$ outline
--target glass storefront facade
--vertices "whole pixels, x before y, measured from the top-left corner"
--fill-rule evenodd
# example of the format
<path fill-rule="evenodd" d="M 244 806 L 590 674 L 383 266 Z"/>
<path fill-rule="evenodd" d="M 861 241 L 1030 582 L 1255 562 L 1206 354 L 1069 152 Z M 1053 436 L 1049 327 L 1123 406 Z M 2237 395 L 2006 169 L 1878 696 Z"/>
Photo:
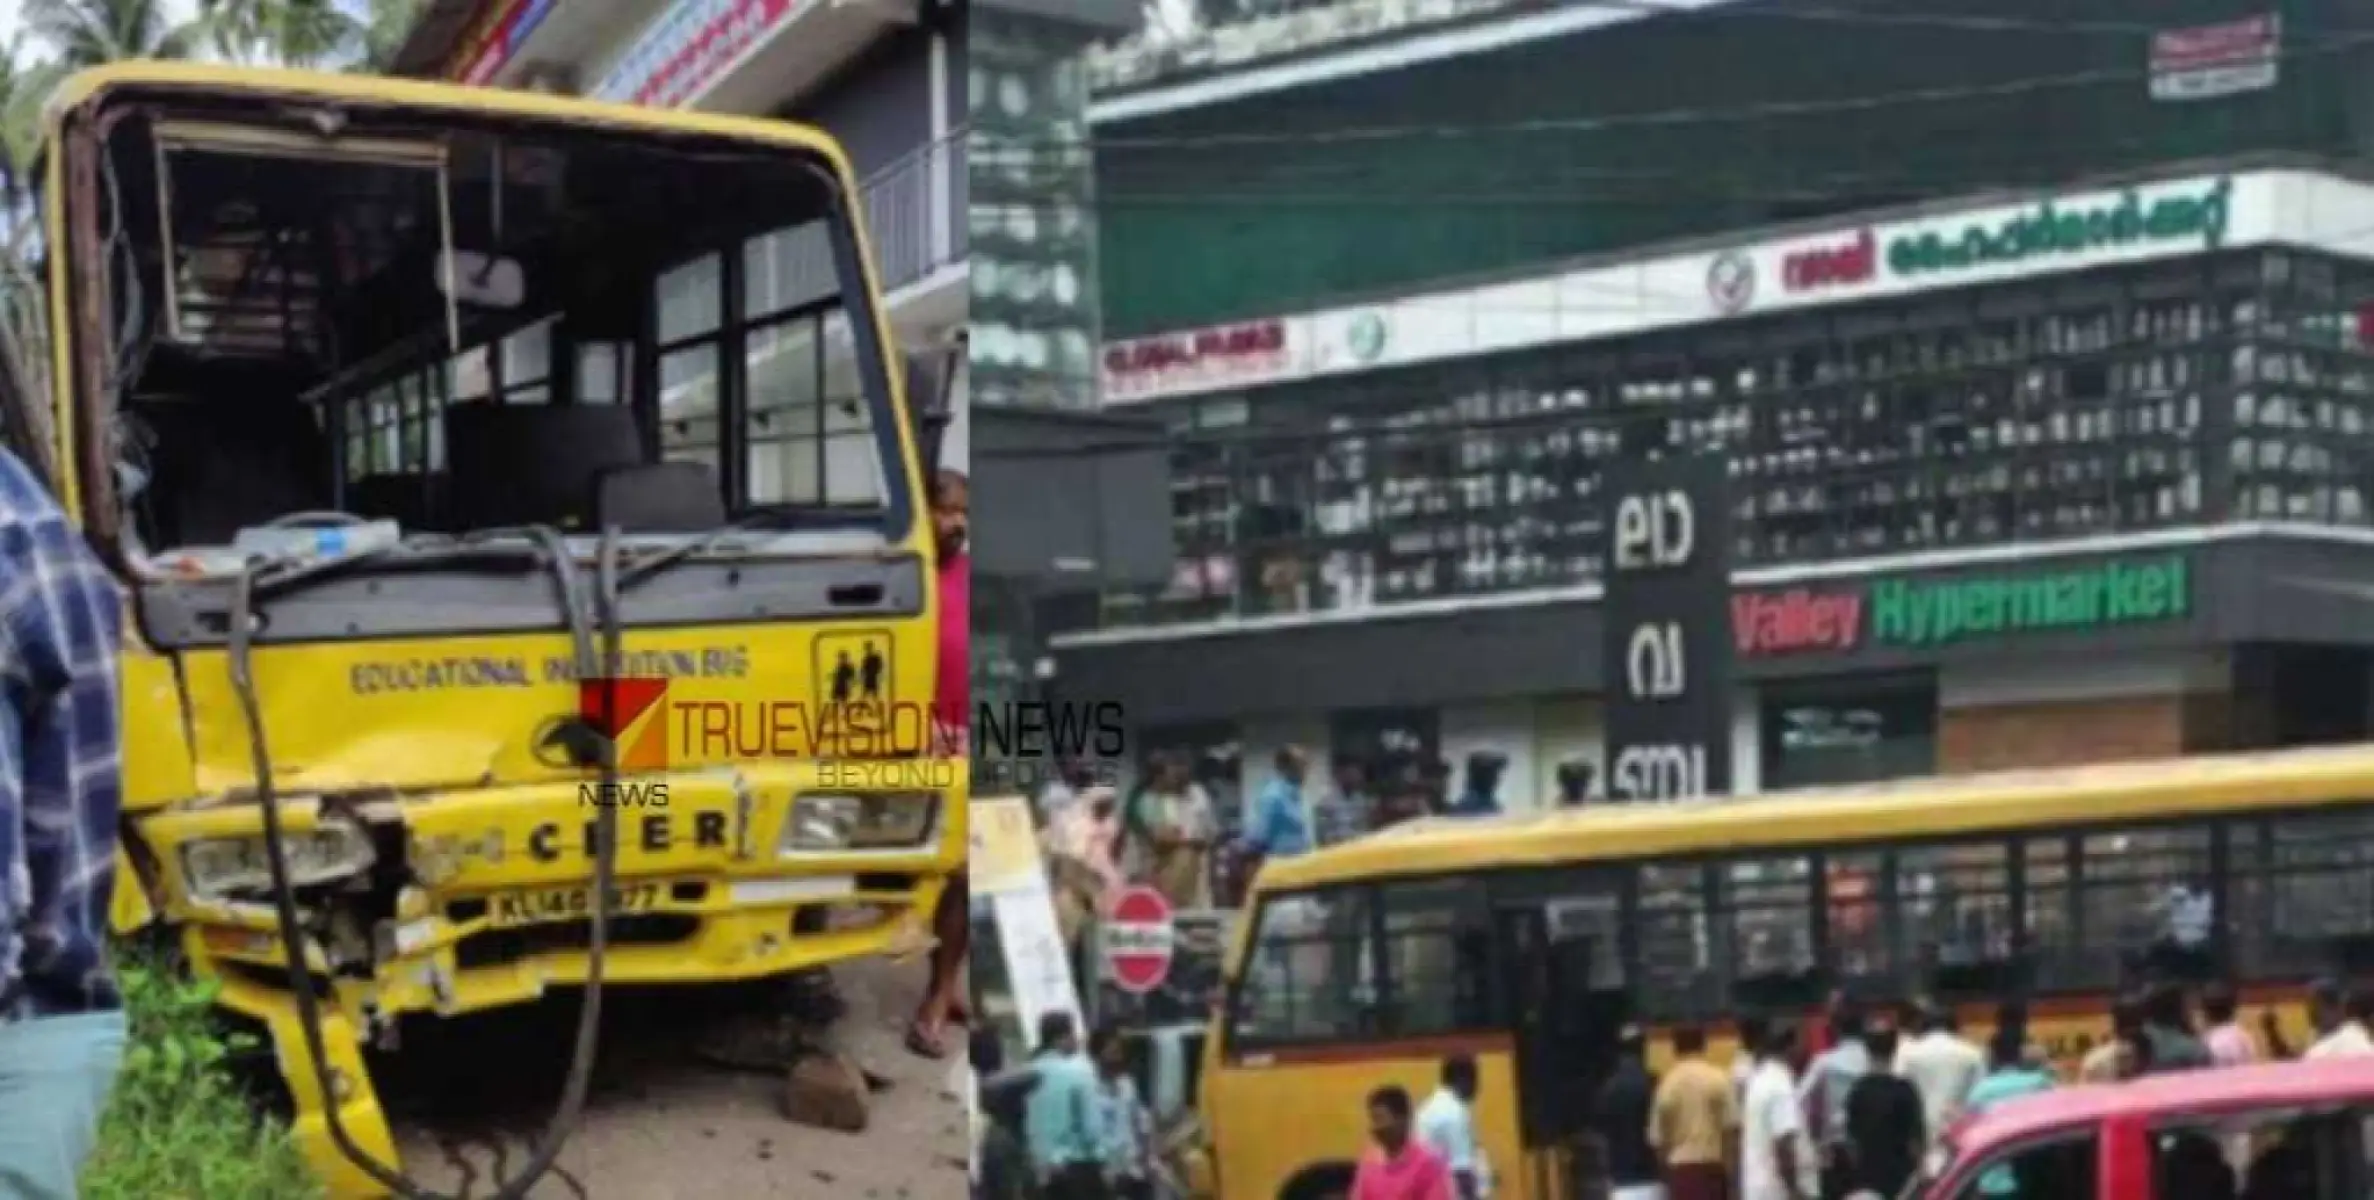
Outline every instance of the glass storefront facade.
<path fill-rule="evenodd" d="M 1162 592 L 1107 595 L 1105 624 L 1158 624 L 1253 615 L 1346 610 L 1592 582 L 1601 554 L 1598 471 L 1613 456 L 1717 450 L 1733 464 L 1735 562 L 1750 566 L 2259 519 L 2368 526 L 2374 482 L 2374 346 L 2360 312 L 2374 303 L 2374 265 L 2316 253 L 2249 250 L 1985 287 L 1312 381 L 1151 406 L 1172 423 L 1177 575 Z"/>
<path fill-rule="evenodd" d="M 1760 790 L 1769 791 L 1854 784 L 1931 775 L 1937 772 L 1938 689 L 1933 674 L 1851 677 L 1770 685 L 1759 698 Z"/>
<path fill-rule="evenodd" d="M 1087 85 L 1079 55 L 1087 34 L 1079 28 L 983 8 L 973 14 L 969 50 L 970 93 L 971 337 L 972 398 L 979 404 L 1087 409 L 1096 405 L 1095 350 L 1099 336 L 1092 170 L 1087 149 Z"/>
<path fill-rule="evenodd" d="M 1965 0 L 1904 0 L 1863 15 L 1859 6 L 1795 13 L 1781 0 L 1728 4 L 1709 14 L 1661 16 L 1533 43 L 1096 126 L 1106 337 L 1189 329 L 1681 237 L 1810 219 L 1995 188 L 2045 184 L 2181 160 L 2278 149 L 2354 159 L 2374 144 L 2365 80 L 2374 45 L 2350 32 L 2374 25 L 2368 0 L 2304 0 L 2239 8 L 2212 0 L 1999 0 L 1975 14 Z M 2202 99 L 2170 101 L 2151 67 L 2153 35 L 2279 14 L 2282 62 L 2270 86 Z"/>

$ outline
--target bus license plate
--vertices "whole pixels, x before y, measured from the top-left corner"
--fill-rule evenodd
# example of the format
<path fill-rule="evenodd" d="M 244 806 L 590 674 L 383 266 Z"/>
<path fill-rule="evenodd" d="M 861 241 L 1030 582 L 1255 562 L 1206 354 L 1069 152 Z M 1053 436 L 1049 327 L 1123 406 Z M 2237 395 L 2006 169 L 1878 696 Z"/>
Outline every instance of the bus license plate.
<path fill-rule="evenodd" d="M 561 888 L 504 893 L 494 897 L 490 912 L 493 924 L 499 927 L 591 919 L 591 888 Z M 610 910 L 613 916 L 647 913 L 656 909 L 661 889 L 655 884 L 640 884 L 613 889 Z"/>

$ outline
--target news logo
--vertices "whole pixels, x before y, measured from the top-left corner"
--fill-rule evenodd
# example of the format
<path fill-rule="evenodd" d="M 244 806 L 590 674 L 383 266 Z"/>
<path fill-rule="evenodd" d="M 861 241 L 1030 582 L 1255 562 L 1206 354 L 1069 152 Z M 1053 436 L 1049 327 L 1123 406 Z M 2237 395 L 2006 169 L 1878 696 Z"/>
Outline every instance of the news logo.
<path fill-rule="evenodd" d="M 608 739 L 615 751 L 619 771 L 632 773 L 666 772 L 670 764 L 667 724 L 662 715 L 669 682 L 663 678 L 604 678 L 582 680 L 579 685 L 579 716 L 595 734 Z"/>

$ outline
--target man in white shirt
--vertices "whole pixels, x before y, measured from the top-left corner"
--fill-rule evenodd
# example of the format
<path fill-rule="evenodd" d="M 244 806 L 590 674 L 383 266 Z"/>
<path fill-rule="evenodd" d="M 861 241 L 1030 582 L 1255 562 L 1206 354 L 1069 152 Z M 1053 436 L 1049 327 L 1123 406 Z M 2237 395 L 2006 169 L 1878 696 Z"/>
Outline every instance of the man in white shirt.
<path fill-rule="evenodd" d="M 1047 782 L 1040 795 L 1037 807 L 1037 814 L 1041 828 L 1051 827 L 1061 822 L 1069 813 L 1080 798 L 1081 792 L 1090 781 L 1083 765 L 1075 760 L 1066 759 L 1059 766 L 1057 771 Z"/>
<path fill-rule="evenodd" d="M 1488 1194 L 1488 1180 L 1474 1130 L 1472 1107 L 1478 1084 L 1477 1065 L 1470 1055 L 1455 1055 L 1444 1060 L 1441 1068 L 1440 1085 L 1420 1109 L 1415 1119 L 1415 1136 L 1422 1144 L 1443 1158 L 1451 1173 L 1460 1200 L 1479 1200 Z"/>
<path fill-rule="evenodd" d="M 1946 1129 L 1963 1115 L 1966 1097 L 1985 1072 L 1984 1053 L 1959 1035 L 1951 1009 L 1927 998 L 1914 1002 L 1912 1017 L 1917 1034 L 1903 1045 L 1896 1057 L 1894 1072 L 1912 1083 L 1922 1097 L 1926 1126 L 1932 1146 L 1940 1141 Z"/>
<path fill-rule="evenodd" d="M 2310 989 L 2311 1018 L 2321 1036 L 2302 1055 L 2303 1059 L 2374 1056 L 2374 1036 L 2370 1036 L 2369 1028 L 2374 1025 L 2374 993 L 2362 985 L 2345 989 L 2337 980 L 2318 980 Z"/>
<path fill-rule="evenodd" d="M 1757 1065 L 1761 1046 L 1768 1028 L 1768 1021 L 1758 1014 L 1744 1014 L 1737 1019 L 1736 1026 L 1738 1043 L 1731 1057 L 1729 1067 L 1735 1092 L 1734 1099 L 1736 1104 L 1744 1106 L 1747 1087 Z"/>
<path fill-rule="evenodd" d="M 1812 1200 L 1817 1194 L 1817 1157 L 1808 1142 L 1796 1081 L 1790 1064 L 1798 1049 L 1798 1031 L 1794 1022 L 1775 1021 L 1765 1033 L 1755 1069 L 1748 1082 L 1742 1116 L 1742 1143 L 1741 1200 Z"/>
<path fill-rule="evenodd" d="M 1846 1099 L 1856 1083 L 1872 1068 L 1865 1038 L 1866 1014 L 1860 1002 L 1851 996 L 1840 995 L 1832 1004 L 1829 1025 L 1831 1045 L 1812 1059 L 1799 1086 L 1799 1098 L 1808 1124 L 1806 1141 L 1819 1156 L 1825 1194 L 1844 1194 L 1849 1162 L 1846 1127 Z"/>

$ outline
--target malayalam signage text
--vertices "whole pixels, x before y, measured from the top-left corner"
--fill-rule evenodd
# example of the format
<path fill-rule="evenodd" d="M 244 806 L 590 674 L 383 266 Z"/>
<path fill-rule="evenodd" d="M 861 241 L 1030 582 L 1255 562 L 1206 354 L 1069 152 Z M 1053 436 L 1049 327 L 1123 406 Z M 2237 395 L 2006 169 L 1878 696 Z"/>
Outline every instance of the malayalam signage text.
<path fill-rule="evenodd" d="M 1619 463 L 1602 480 L 1609 532 L 1603 567 L 1602 651 L 1610 677 L 1605 730 L 1609 798 L 1620 801 L 1665 801 L 1729 793 L 1733 649 L 1723 630 L 1731 547 L 1726 461 L 1715 455 Z"/>
<path fill-rule="evenodd" d="M 1891 236 L 1887 249 L 1888 270 L 1900 276 L 1939 275 L 1995 264 L 2081 257 L 2096 252 L 2144 245 L 2190 243 L 2204 250 L 2221 247 L 2231 223 L 2232 179 L 2220 177 L 2209 184 L 2152 189 L 2129 188 L 2110 197 L 2079 202 L 2049 198 L 2006 219 L 1983 221 L 1940 221 L 1936 226 Z"/>

